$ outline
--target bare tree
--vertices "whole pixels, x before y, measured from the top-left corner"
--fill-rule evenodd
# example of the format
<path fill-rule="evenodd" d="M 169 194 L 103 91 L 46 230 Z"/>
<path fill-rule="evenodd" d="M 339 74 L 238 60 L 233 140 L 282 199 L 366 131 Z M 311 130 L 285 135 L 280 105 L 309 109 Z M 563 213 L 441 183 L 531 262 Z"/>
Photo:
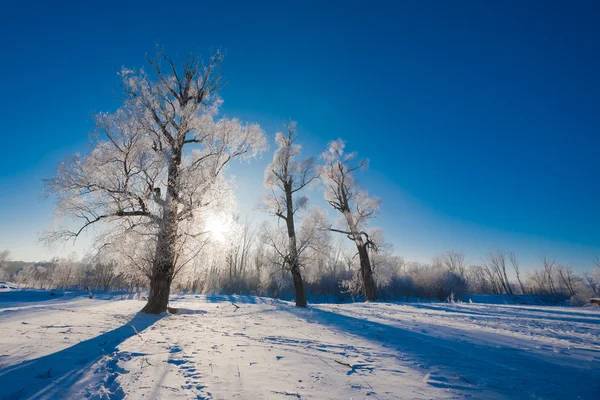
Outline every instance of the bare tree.
<path fill-rule="evenodd" d="M 191 245 L 201 233 L 196 230 L 202 209 L 214 200 L 212 191 L 226 165 L 234 158 L 247 158 L 262 150 L 266 144 L 263 133 L 258 125 L 241 123 L 235 119 L 216 119 L 221 100 L 217 94 L 222 85 L 220 70 L 223 57 L 217 51 L 206 65 L 198 57 L 190 55 L 180 70 L 171 59 L 160 52 L 155 59 L 147 58 L 153 72 L 154 79 L 144 71 L 135 72 L 124 68 L 120 73 L 124 95 L 122 108 L 111 114 L 100 114 L 96 119 L 99 130 L 106 136 L 106 140 L 98 141 L 90 154 L 60 166 L 57 177 L 48 182 L 49 191 L 58 197 L 57 211 L 82 220 L 80 227 L 77 231 L 65 230 L 51 233 L 48 237 L 52 239 L 76 239 L 82 231 L 95 224 L 102 223 L 111 225 L 109 232 L 115 232 L 123 236 L 137 234 L 136 239 L 144 239 L 149 261 L 150 296 L 142 312 L 159 313 L 166 311 L 172 282 L 178 267 L 190 261 L 197 252 Z M 113 234 L 112 243 L 123 241 L 122 237 L 116 240 Z"/>
<path fill-rule="evenodd" d="M 497 293 L 494 286 L 492 281 L 489 279 L 489 275 L 486 271 L 486 268 L 478 265 L 473 265 L 468 268 L 468 282 L 470 290 L 475 293 L 481 293 L 486 294 L 493 293 Z"/>
<path fill-rule="evenodd" d="M 571 266 L 558 265 L 556 268 L 556 272 L 558 276 L 559 281 L 564 288 L 563 293 L 566 292 L 572 296 L 575 294 L 575 284 L 578 279 L 575 275 Z"/>
<path fill-rule="evenodd" d="M 499 250 L 498 251 L 488 254 L 487 258 L 484 264 L 488 272 L 490 278 L 495 284 L 497 290 L 501 289 L 504 293 L 513 295 L 513 292 L 510 283 L 507 276 L 506 270 L 506 266 L 505 253 Z"/>
<path fill-rule="evenodd" d="M 465 261 L 465 257 L 464 253 L 459 252 L 451 250 L 447 250 L 441 257 L 441 262 L 445 268 L 454 273 L 465 279 L 467 274 L 467 265 Z"/>
<path fill-rule="evenodd" d="M 595 274 L 588 272 L 584 272 L 583 276 L 590 287 L 595 296 L 596 295 L 600 294 L 600 283 Z"/>
<path fill-rule="evenodd" d="M 10 251 L 6 250 L 2 250 L 4 251 L 0 251 L 0 279 L 4 279 L 3 275 L 6 275 L 4 270 L 5 266 L 5 263 L 10 260 Z"/>
<path fill-rule="evenodd" d="M 78 270 L 81 266 L 77 259 L 76 253 L 72 253 L 68 258 L 61 260 L 54 270 L 55 277 L 55 284 L 57 288 L 66 289 L 73 285 L 74 278 L 76 277 Z"/>
<path fill-rule="evenodd" d="M 436 269 L 443 269 L 444 267 L 444 259 L 443 255 L 437 255 L 433 257 L 431 261 L 431 266 Z"/>
<path fill-rule="evenodd" d="M 590 287 L 594 293 L 594 295 L 600 295 L 600 256 L 596 256 L 592 259 L 596 267 L 594 272 L 585 272 L 584 277 L 588 283 Z"/>
<path fill-rule="evenodd" d="M 524 285 L 521 279 L 520 272 L 520 268 L 516 254 L 512 251 L 511 251 L 507 253 L 509 260 L 515 272 L 517 280 L 520 286 L 521 292 L 521 294 L 526 294 L 526 290 Z"/>
<path fill-rule="evenodd" d="M 9 261 L 10 259 L 10 251 L 8 250 L 2 250 L 4 251 L 0 251 L 0 267 L 3 267 L 5 262 Z"/>
<path fill-rule="evenodd" d="M 249 264 L 250 252 L 254 241 L 255 233 L 247 217 L 242 219 L 240 213 L 233 217 L 231 232 L 228 233 L 228 239 L 226 245 L 226 252 L 225 261 L 228 272 L 228 277 L 230 285 L 234 285 L 240 283 Z"/>
<path fill-rule="evenodd" d="M 533 285 L 531 285 L 531 289 L 532 293 L 537 294 L 551 294 L 547 286 L 547 282 L 546 273 L 543 271 L 535 270 L 530 273 L 529 279 L 532 281 Z"/>
<path fill-rule="evenodd" d="M 545 277 L 544 282 L 547 283 L 550 293 L 550 294 L 554 295 L 558 294 L 554 280 L 554 268 L 556 264 L 554 260 L 550 260 L 547 255 L 543 255 L 539 258 L 542 260 L 544 269 L 544 275 Z"/>
<path fill-rule="evenodd" d="M 325 185 L 325 199 L 333 208 L 342 214 L 345 227 L 341 229 L 330 228 L 331 231 L 344 234 L 356 244 L 360 262 L 360 272 L 366 301 L 377 300 L 376 287 L 368 252 L 368 248 L 376 248 L 375 244 L 365 230 L 367 221 L 374 216 L 379 207 L 379 199 L 368 197 L 367 193 L 358 187 L 353 176 L 354 172 L 366 166 L 364 160 L 353 164 L 356 153 L 344 153 L 345 143 L 340 139 L 329 143 L 328 150 L 322 154 L 324 164 L 321 175 Z"/>
<path fill-rule="evenodd" d="M 268 192 L 263 201 L 263 209 L 272 215 L 285 222 L 286 226 L 288 241 L 287 251 L 285 255 L 285 264 L 292 274 L 296 296 L 296 306 L 303 307 L 307 305 L 301 273 L 300 258 L 298 252 L 298 244 L 295 223 L 295 217 L 298 212 L 306 207 L 308 200 L 306 196 L 295 198 L 297 194 L 318 177 L 314 166 L 314 162 L 312 157 L 299 162 L 295 160 L 300 151 L 301 146 L 297 144 L 296 123 L 292 122 L 285 126 L 285 132 L 277 132 L 275 141 L 278 147 L 274 154 L 273 159 L 265 171 L 265 186 Z"/>
<path fill-rule="evenodd" d="M 117 266 L 116 262 L 111 260 L 107 262 L 96 262 L 94 266 L 93 273 L 95 286 L 104 290 L 108 290 L 112 282 L 116 275 Z"/>
<path fill-rule="evenodd" d="M 500 294 L 504 293 L 503 287 L 500 280 L 492 267 L 488 261 L 483 263 L 482 269 L 484 276 L 485 281 L 487 281 L 490 287 L 492 293 L 496 294 Z"/>

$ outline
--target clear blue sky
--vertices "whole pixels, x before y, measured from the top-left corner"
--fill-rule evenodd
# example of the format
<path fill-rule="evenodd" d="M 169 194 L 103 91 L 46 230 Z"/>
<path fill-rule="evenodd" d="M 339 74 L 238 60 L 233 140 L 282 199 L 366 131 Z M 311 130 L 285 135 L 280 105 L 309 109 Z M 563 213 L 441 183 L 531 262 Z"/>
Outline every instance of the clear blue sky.
<path fill-rule="evenodd" d="M 87 149 L 92 114 L 119 106 L 113 95 L 119 88 L 114 66 L 141 67 L 144 55 L 161 43 L 176 59 L 189 51 L 220 47 L 227 50 L 224 73 L 230 85 L 223 91 L 225 114 L 261 123 L 271 136 L 284 117 L 298 120 L 307 153 L 319 154 L 328 140 L 342 137 L 348 141 L 348 148 L 371 160 L 371 169 L 360 177 L 363 185 L 384 200 L 380 224 L 398 252 L 407 258 L 424 260 L 450 247 L 466 252 L 470 262 L 478 262 L 485 252 L 498 248 L 513 249 L 532 267 L 539 253 L 546 252 L 579 269 L 591 268 L 590 256 L 600 253 L 599 173 L 600 123 L 600 13 L 598 2 L 503 1 L 317 2 L 203 2 L 175 3 L 146 1 L 137 3 L 80 2 L 48 4 L 29 2 L 4 6 L 0 18 L 2 96 L 0 100 L 0 155 L 0 247 L 13 249 L 14 258 L 30 260 L 49 257 L 49 252 L 36 243 L 36 234 L 51 223 L 52 202 L 40 200 L 43 177 L 52 177 L 55 165 L 66 155 Z M 235 168 L 241 190 L 253 203 L 262 182 L 262 171 L 271 153 L 248 168 Z"/>

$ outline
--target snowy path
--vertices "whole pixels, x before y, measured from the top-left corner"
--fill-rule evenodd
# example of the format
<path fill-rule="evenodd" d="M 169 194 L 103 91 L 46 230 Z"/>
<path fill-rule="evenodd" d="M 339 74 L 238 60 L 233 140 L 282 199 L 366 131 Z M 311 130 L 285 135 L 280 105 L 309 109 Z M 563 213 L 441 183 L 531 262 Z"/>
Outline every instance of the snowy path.
<path fill-rule="evenodd" d="M 253 297 L 211 296 L 177 296 L 171 304 L 182 309 L 177 315 L 151 316 L 136 314 L 143 304 L 140 300 L 98 300 L 61 298 L 49 301 L 5 302 L 0 298 L 0 399 L 52 398 L 133 399 L 363 399 L 436 399 L 440 398 L 529 399 L 600 399 L 600 310 L 595 309 L 469 304 L 384 304 L 315 305 L 306 310 L 296 308 L 288 303 Z"/>

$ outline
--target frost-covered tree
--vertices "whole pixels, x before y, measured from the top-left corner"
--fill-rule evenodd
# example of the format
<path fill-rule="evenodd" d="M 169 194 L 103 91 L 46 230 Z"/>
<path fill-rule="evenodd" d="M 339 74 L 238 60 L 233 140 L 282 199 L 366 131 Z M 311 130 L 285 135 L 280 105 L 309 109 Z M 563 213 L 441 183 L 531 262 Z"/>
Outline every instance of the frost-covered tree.
<path fill-rule="evenodd" d="M 500 293 L 513 294 L 512 288 L 506 271 L 506 261 L 505 252 L 501 250 L 497 250 L 497 251 L 489 253 L 486 257 L 484 264 L 487 274 L 491 282 L 493 283 L 496 293 Z"/>
<path fill-rule="evenodd" d="M 515 272 L 516 277 L 520 287 L 521 293 L 522 294 L 526 294 L 526 289 L 522 281 L 521 277 L 521 273 L 519 263 L 515 253 L 511 251 L 507 253 L 508 257 L 509 260 Z"/>
<path fill-rule="evenodd" d="M 550 259 L 545 253 L 539 257 L 543 264 L 543 270 L 544 282 L 547 286 L 551 295 L 557 295 L 558 293 L 555 282 L 555 272 L 556 262 L 554 259 Z"/>
<path fill-rule="evenodd" d="M 592 259 L 596 267 L 594 271 L 590 272 L 585 272 L 584 277 L 586 281 L 590 287 L 594 295 L 600 295 L 600 256 L 596 256 Z"/>
<path fill-rule="evenodd" d="M 366 192 L 358 187 L 353 176 L 354 172 L 365 167 L 365 161 L 354 162 L 357 153 L 344 153 L 345 142 L 339 139 L 329 143 L 328 150 L 322 154 L 324 164 L 321 169 L 321 176 L 325 186 L 325 198 L 328 203 L 343 216 L 341 220 L 344 228 L 329 228 L 332 231 L 344 234 L 356 244 L 360 262 L 360 272 L 366 301 L 376 300 L 376 287 L 368 252 L 368 248 L 377 247 L 365 230 L 367 222 L 377 212 L 380 203 L 379 199 L 368 196 Z"/>
<path fill-rule="evenodd" d="M 370 231 L 369 235 L 371 240 L 375 243 L 378 243 L 376 247 L 370 246 L 368 249 L 369 258 L 375 282 L 377 287 L 383 287 L 387 285 L 392 277 L 399 274 L 404 265 L 404 261 L 402 257 L 393 256 L 393 247 L 391 243 L 386 243 L 383 231 L 377 228 Z"/>
<path fill-rule="evenodd" d="M 77 259 L 76 253 L 72 253 L 69 257 L 64 259 L 60 260 L 54 271 L 54 283 L 57 288 L 63 289 L 67 289 L 75 283 L 75 279 L 79 270 L 81 266 Z"/>
<path fill-rule="evenodd" d="M 315 254 L 324 253 L 329 245 L 328 237 L 329 233 L 327 229 L 329 225 L 326 214 L 323 210 L 317 207 L 313 207 L 302 219 L 300 227 L 296 229 L 296 254 L 298 264 L 303 270 L 301 277 L 305 283 L 306 281 L 307 271 L 315 269 Z M 283 227 L 279 225 L 264 223 L 261 230 L 261 240 L 271 251 L 267 251 L 265 255 L 267 260 L 267 264 L 271 266 L 269 273 L 274 276 L 276 272 L 281 272 L 281 279 L 278 279 L 279 283 L 285 285 L 287 280 L 286 275 L 290 271 L 289 238 L 287 230 L 287 225 Z M 292 283 L 295 283 L 292 274 Z M 295 284 L 293 289 L 296 290 Z"/>
<path fill-rule="evenodd" d="M 112 260 L 104 262 L 98 260 L 92 264 L 92 270 L 93 284 L 91 285 L 102 289 L 103 290 L 109 290 L 111 284 L 117 275 L 118 265 L 116 261 Z"/>
<path fill-rule="evenodd" d="M 301 161 L 296 160 L 302 147 L 297 143 L 296 122 L 291 122 L 285 126 L 285 132 L 277 132 L 275 140 L 277 145 L 272 162 L 266 167 L 264 185 L 268 192 L 263 199 L 262 208 L 268 213 L 285 222 L 288 243 L 286 251 L 281 253 L 284 257 L 284 264 L 292 274 L 296 296 L 296 306 L 305 308 L 307 304 L 303 284 L 301 270 L 295 219 L 298 212 L 306 207 L 308 199 L 306 196 L 299 196 L 299 193 L 318 177 L 312 156 Z"/>
<path fill-rule="evenodd" d="M 465 255 L 464 253 L 452 250 L 447 250 L 441 257 L 441 261 L 443 266 L 450 271 L 460 276 L 465 280 L 467 273 L 467 264 L 465 260 Z"/>
<path fill-rule="evenodd" d="M 4 267 L 5 262 L 9 261 L 10 259 L 10 251 L 8 250 L 2 250 L 4 251 L 0 251 L 0 268 Z"/>
<path fill-rule="evenodd" d="M 561 293 L 566 293 L 572 296 L 576 294 L 576 287 L 580 280 L 574 273 L 572 267 L 563 265 L 558 265 L 556 269 L 556 274 L 558 278 Z"/>
<path fill-rule="evenodd" d="M 496 293 L 496 288 L 494 284 L 490 279 L 487 268 L 485 266 L 477 265 L 472 265 L 468 267 L 467 274 L 467 279 L 470 291 L 473 293 L 485 294 Z"/>
<path fill-rule="evenodd" d="M 5 275 L 8 275 L 5 270 L 5 263 L 9 261 L 10 259 L 10 251 L 6 250 L 2 250 L 4 251 L 0 251 L 0 279 L 5 279 Z"/>
<path fill-rule="evenodd" d="M 101 135 L 88 155 L 76 156 L 60 165 L 57 176 L 48 182 L 49 192 L 58 196 L 57 211 L 82 222 L 76 230 L 68 229 L 51 232 L 47 237 L 51 239 L 75 239 L 88 227 L 105 224 L 104 238 L 108 244 L 134 247 L 139 254 L 125 249 L 130 261 L 147 270 L 150 283 L 150 296 L 142 312 L 159 313 L 167 309 L 170 287 L 178 267 L 192 259 L 198 249 L 191 244 L 202 235 L 202 213 L 215 199 L 222 172 L 231 159 L 252 157 L 265 148 L 265 139 L 262 129 L 256 124 L 244 124 L 235 119 L 218 118 L 218 110 L 222 102 L 218 94 L 222 82 L 220 72 L 223 57 L 217 51 L 205 66 L 199 57 L 191 55 L 180 69 L 171 59 L 160 52 L 155 59 L 148 59 L 152 73 L 123 69 L 120 73 L 123 91 L 123 106 L 115 112 L 96 116 L 96 124 Z"/>
<path fill-rule="evenodd" d="M 243 281 L 249 268 L 251 253 L 255 238 L 255 232 L 248 217 L 242 218 L 241 214 L 234 214 L 231 218 L 227 232 L 223 234 L 223 238 L 220 243 L 216 243 L 217 246 L 213 247 L 213 251 L 220 252 L 224 256 L 222 260 L 225 268 L 226 276 L 226 289 L 232 292 L 238 292 L 242 290 L 243 286 Z"/>

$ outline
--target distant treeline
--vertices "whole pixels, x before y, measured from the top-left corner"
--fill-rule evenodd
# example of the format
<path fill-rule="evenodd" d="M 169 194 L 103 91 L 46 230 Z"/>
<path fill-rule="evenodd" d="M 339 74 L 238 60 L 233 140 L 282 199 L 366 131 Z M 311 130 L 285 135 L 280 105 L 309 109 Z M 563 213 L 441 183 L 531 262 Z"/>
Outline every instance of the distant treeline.
<path fill-rule="evenodd" d="M 373 252 L 372 256 L 378 296 L 383 301 L 399 301 L 417 298 L 450 301 L 465 299 L 472 294 L 501 294 L 554 296 L 558 299 L 570 299 L 571 304 L 579 306 L 589 303 L 589 299 L 600 294 L 600 265 L 593 271 L 579 275 L 570 267 L 558 264 L 546 257 L 540 257 L 541 268 L 524 274 L 520 270 L 515 254 L 499 251 L 489 254 L 482 265 L 466 265 L 464 253 L 449 251 L 433 259 L 431 263 L 407 262 L 401 257 L 382 252 Z M 277 262 L 277 255 L 261 241 L 248 241 L 244 239 L 221 246 L 228 248 L 223 257 L 204 266 L 199 260 L 180 272 L 173 283 L 174 290 L 210 294 L 246 294 L 293 299 L 295 294 L 292 277 L 284 267 Z M 48 262 L 32 263 L 5 260 L 0 271 L 0 280 L 11 281 L 23 287 L 43 289 L 85 289 L 108 291 L 131 291 L 148 288 L 148 278 L 137 270 L 121 265 L 115 261 L 101 261 L 95 258 L 81 260 L 56 258 Z M 344 302 L 363 299 L 363 295 L 356 258 L 335 246 L 329 246 L 330 252 L 321 252 L 303 260 L 303 273 L 307 298 L 316 300 Z M 517 278 L 508 280 L 509 273 Z"/>

